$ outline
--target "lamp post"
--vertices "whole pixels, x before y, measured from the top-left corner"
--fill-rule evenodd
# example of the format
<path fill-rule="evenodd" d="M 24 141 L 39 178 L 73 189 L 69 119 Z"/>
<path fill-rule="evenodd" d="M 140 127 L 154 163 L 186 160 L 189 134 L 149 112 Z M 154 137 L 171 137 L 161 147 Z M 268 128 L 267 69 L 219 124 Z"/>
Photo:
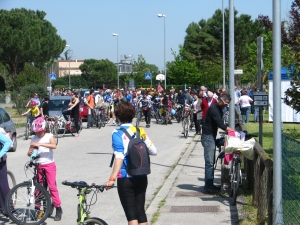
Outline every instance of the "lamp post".
<path fill-rule="evenodd" d="M 223 38 L 222 36 L 223 41 L 222 39 L 223 45 L 223 88 L 227 88 L 225 86 L 225 29 L 224 14 L 225 14 L 224 7 L 224 0 L 222 0 L 222 34 Z"/>
<path fill-rule="evenodd" d="M 69 47 L 68 51 L 67 49 L 68 52 L 67 57 L 68 55 L 69 63 L 69 89 L 71 89 L 70 75 L 70 54 L 69 56 L 70 53 L 70 45 L 66 45 L 66 47 Z"/>
<path fill-rule="evenodd" d="M 112 35 L 117 37 L 117 73 L 118 81 L 117 86 L 119 90 L 119 67 L 118 62 L 119 64 L 118 59 L 118 34 L 114 33 L 112 33 Z"/>
<path fill-rule="evenodd" d="M 166 89 L 166 77 L 167 79 L 166 74 L 166 36 L 165 29 L 166 31 L 165 26 L 165 21 L 166 15 L 162 14 L 158 14 L 156 15 L 160 18 L 164 18 L 164 65 L 165 81 L 165 91 Z"/>

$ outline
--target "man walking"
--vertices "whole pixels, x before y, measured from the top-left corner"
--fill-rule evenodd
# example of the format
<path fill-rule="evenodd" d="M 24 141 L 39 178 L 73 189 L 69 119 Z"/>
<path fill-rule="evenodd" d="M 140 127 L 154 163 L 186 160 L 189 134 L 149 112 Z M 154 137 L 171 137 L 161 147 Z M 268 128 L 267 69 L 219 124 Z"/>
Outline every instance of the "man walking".
<path fill-rule="evenodd" d="M 216 187 L 213 183 L 214 177 L 214 171 L 215 149 L 215 144 L 217 133 L 219 128 L 225 131 L 231 130 L 235 130 L 224 124 L 224 122 L 222 118 L 223 114 L 223 109 L 228 106 L 231 100 L 230 95 L 224 93 L 220 97 L 217 102 L 209 107 L 206 116 L 206 118 L 203 123 L 202 130 L 201 143 L 204 148 L 205 170 L 205 183 L 204 190 L 206 193 L 213 194 L 220 191 L 220 187 Z"/>

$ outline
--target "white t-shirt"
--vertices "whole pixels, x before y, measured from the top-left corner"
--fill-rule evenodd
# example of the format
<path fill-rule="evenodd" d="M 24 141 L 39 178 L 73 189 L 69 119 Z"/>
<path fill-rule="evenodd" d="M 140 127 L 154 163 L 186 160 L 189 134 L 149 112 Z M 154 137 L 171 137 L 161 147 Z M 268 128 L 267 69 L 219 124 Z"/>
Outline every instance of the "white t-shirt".
<path fill-rule="evenodd" d="M 252 99 L 247 95 L 242 95 L 239 100 L 241 104 L 242 109 L 244 107 L 246 107 L 251 106 L 250 102 L 252 102 Z"/>
<path fill-rule="evenodd" d="M 41 156 L 39 158 L 35 160 L 36 162 L 42 165 L 48 164 L 54 162 L 53 149 L 51 149 L 41 146 L 39 146 L 38 152 L 39 153 L 37 154 Z M 43 143 L 50 144 L 50 138 L 54 135 L 50 133 L 45 133 L 45 135 L 41 138 L 35 136 L 30 140 L 33 142 Z"/>

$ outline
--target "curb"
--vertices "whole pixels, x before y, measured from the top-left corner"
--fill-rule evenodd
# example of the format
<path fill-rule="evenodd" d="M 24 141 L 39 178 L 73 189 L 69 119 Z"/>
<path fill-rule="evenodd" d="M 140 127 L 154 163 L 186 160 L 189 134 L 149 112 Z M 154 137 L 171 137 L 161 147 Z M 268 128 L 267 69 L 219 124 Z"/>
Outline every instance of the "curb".
<path fill-rule="evenodd" d="M 155 213 L 159 212 L 160 204 L 160 202 L 164 200 L 166 198 L 172 187 L 179 174 L 189 158 L 192 151 L 198 143 L 193 141 L 198 138 L 200 137 L 196 135 L 195 135 L 191 141 L 188 147 L 184 152 L 184 153 L 173 170 L 171 172 L 163 184 L 161 188 L 152 201 L 146 211 L 147 216 L 148 220 L 148 223 L 151 224 L 151 221 Z"/>

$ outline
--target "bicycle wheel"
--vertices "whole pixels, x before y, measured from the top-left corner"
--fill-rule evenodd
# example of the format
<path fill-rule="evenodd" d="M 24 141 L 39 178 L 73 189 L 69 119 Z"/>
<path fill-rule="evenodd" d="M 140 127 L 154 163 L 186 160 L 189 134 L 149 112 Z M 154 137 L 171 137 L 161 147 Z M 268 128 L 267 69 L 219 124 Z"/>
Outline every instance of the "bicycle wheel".
<path fill-rule="evenodd" d="M 93 217 L 91 218 L 90 218 L 86 220 L 85 220 L 83 224 L 86 225 L 98 225 L 96 224 L 101 225 L 108 225 L 106 222 L 99 218 Z"/>
<path fill-rule="evenodd" d="M 17 185 L 10 190 L 6 199 L 6 208 L 10 219 L 14 222 L 18 224 L 26 224 L 37 225 L 43 223 L 47 218 L 49 214 L 51 207 L 51 202 L 49 194 L 45 189 L 45 188 L 38 184 L 34 182 L 34 191 L 32 194 L 31 192 L 33 188 L 31 185 L 31 182 L 24 182 Z M 17 203 L 13 208 L 11 204 L 11 200 Z"/>
<path fill-rule="evenodd" d="M 16 187 L 16 180 L 12 172 L 8 170 L 7 172 L 8 180 L 8 184 L 10 189 L 12 189 L 15 185 Z M 16 192 L 15 195 L 12 199 L 12 200 L 12 204 L 15 205 L 16 201 L 14 200 L 13 199 L 16 199 Z"/>
<path fill-rule="evenodd" d="M 53 134 L 55 141 L 56 139 L 56 144 L 58 144 L 58 135 L 59 137 L 58 132 L 58 124 L 55 124 L 53 121 L 52 124 L 52 134 Z"/>
<path fill-rule="evenodd" d="M 136 127 L 138 127 L 141 119 L 141 115 L 139 110 L 136 117 Z"/>
<path fill-rule="evenodd" d="M 165 121 L 167 126 L 168 124 L 169 120 L 168 122 L 169 118 L 169 113 L 167 107 L 165 110 Z"/>
<path fill-rule="evenodd" d="M 182 122 L 183 134 L 185 138 L 186 132 L 185 130 L 186 126 L 186 121 L 185 118 Z"/>
<path fill-rule="evenodd" d="M 28 140 L 30 133 L 30 123 L 27 122 L 25 129 L 25 140 Z"/>
<path fill-rule="evenodd" d="M 106 115 L 101 114 L 103 115 L 100 115 L 101 125 L 103 127 L 105 127 L 106 123 L 106 119 L 107 120 L 105 116 Z M 100 128 L 99 127 L 99 129 L 100 129 Z"/>
<path fill-rule="evenodd" d="M 65 121 L 59 120 L 58 123 L 58 135 L 59 137 L 63 137 L 65 134 L 66 130 L 66 126 Z"/>
<path fill-rule="evenodd" d="M 235 165 L 234 178 L 232 183 L 233 187 L 232 190 L 232 195 L 233 201 L 232 205 L 236 205 L 236 201 L 239 187 L 240 179 L 240 163 L 237 163 L 236 167 Z"/>
<path fill-rule="evenodd" d="M 7 169 L 8 180 L 9 188 L 12 189 L 15 185 L 16 187 L 16 180 L 12 172 L 8 170 Z"/>
<path fill-rule="evenodd" d="M 187 138 L 189 133 L 189 129 L 190 125 L 189 120 L 188 118 L 185 118 L 186 121 L 185 126 L 185 138 Z"/>

